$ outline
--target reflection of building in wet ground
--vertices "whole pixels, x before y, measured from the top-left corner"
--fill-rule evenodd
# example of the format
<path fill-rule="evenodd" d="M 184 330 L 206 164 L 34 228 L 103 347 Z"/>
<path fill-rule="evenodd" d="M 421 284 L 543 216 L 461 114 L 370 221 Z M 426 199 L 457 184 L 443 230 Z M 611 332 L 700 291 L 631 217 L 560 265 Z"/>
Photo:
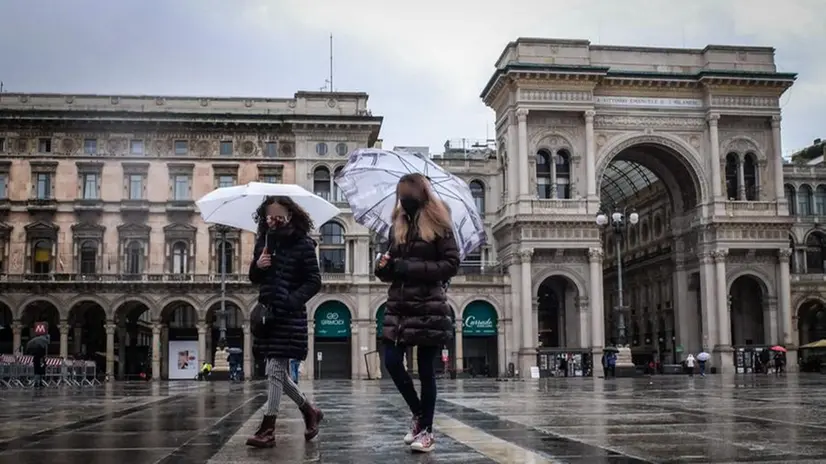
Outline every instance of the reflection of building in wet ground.
<path fill-rule="evenodd" d="M 826 207 L 825 173 L 822 160 L 783 165 L 778 97 L 793 84 L 794 76 L 776 72 L 772 49 L 710 46 L 699 51 L 597 46 L 581 41 L 523 39 L 508 45 L 481 97 L 496 113 L 496 133 L 492 141 L 450 140 L 434 160 L 468 181 L 492 242 L 468 258 L 447 293 L 457 322 L 454 345 L 448 346 L 443 372 L 502 374 L 512 367 L 526 377 L 534 364 L 550 374 L 566 359 L 569 375 L 580 375 L 591 352 L 597 361 L 618 327 L 617 256 L 622 253 L 626 339 L 635 360 L 679 361 L 686 352 L 710 351 L 715 368 L 734 370 L 737 350 L 780 343 L 791 347 L 824 335 L 822 290 L 824 239 L 816 226 Z M 169 376 L 170 341 L 204 356 L 215 351 L 221 262 L 227 263 L 229 345 L 245 348 L 245 374 L 255 371 L 248 325 L 255 299 L 254 289 L 245 283 L 253 236 L 206 226 L 197 215 L 192 201 L 213 188 L 251 181 L 296 182 L 341 206 L 344 214 L 321 227 L 317 237 L 325 290 L 310 302 L 310 356 L 305 375 L 317 378 L 362 378 L 380 371 L 377 352 L 386 288 L 370 276 L 373 256 L 382 246 L 354 221 L 332 179 L 353 148 L 379 145 L 380 118 L 369 113 L 366 94 L 300 92 L 288 99 L 175 98 L 4 94 L 0 107 L 0 270 L 2 274 L 0 350 L 7 352 L 27 339 L 33 320 L 49 320 L 54 354 L 94 353 L 108 372 L 125 379 L 145 362 L 163 377 Z M 618 235 L 595 224 L 597 214 L 623 211 L 638 213 L 639 221 Z"/>
<path fill-rule="evenodd" d="M 460 383 L 448 382 L 440 392 L 434 424 L 438 459 L 467 463 L 621 462 L 626 463 L 673 462 L 825 462 L 826 450 L 821 431 L 826 422 L 816 411 L 824 406 L 824 385 L 820 377 L 793 376 L 782 378 L 748 375 L 697 377 L 658 376 L 650 386 L 647 379 L 542 379 L 537 382 L 494 382 L 490 380 L 466 380 Z M 0 462 L 192 462 L 219 463 L 236 462 L 409 462 L 411 453 L 401 440 L 409 426 L 409 414 L 391 382 L 317 381 L 301 386 L 326 413 L 319 438 L 307 444 L 303 439 L 304 422 L 293 404 L 283 404 L 276 427 L 277 447 L 269 450 L 249 450 L 244 443 L 261 422 L 265 383 L 239 384 L 209 382 L 117 383 L 93 395 L 33 397 L 29 391 L 4 391 L 3 422 L 16 424 L 3 430 Z M 38 421 L 16 419 L 37 415 Z"/>

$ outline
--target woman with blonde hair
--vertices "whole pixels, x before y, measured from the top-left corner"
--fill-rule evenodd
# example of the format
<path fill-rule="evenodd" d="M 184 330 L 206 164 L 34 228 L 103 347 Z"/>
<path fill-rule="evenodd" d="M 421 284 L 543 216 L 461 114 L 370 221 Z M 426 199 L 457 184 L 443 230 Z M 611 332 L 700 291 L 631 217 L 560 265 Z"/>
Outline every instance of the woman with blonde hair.
<path fill-rule="evenodd" d="M 409 174 L 401 177 L 396 189 L 396 206 L 393 211 L 389 248 L 377 263 L 375 273 L 380 280 L 391 283 L 386 302 L 382 336 L 384 343 L 385 365 L 394 382 L 413 414 L 413 422 L 410 432 L 403 438 L 413 451 L 430 452 L 436 447 L 432 429 L 436 398 L 435 363 L 441 348 L 453 338 L 453 323 L 443 284 L 457 273 L 460 262 L 460 254 L 452 232 L 452 223 L 447 208 L 433 193 L 426 177 L 420 174 Z M 417 346 L 418 371 L 421 387 L 421 398 L 417 394 L 411 378 L 404 367 L 404 357 L 407 347 Z"/>

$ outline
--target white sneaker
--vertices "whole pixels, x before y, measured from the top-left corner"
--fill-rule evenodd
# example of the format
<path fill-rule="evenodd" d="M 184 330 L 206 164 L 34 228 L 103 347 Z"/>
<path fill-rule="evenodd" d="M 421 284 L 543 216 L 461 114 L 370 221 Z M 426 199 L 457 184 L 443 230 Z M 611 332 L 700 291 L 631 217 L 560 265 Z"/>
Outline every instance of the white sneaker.
<path fill-rule="evenodd" d="M 405 445 L 411 445 L 414 441 L 416 436 L 422 431 L 419 425 L 419 418 L 414 416 L 412 420 L 410 431 L 405 435 L 404 440 Z"/>
<path fill-rule="evenodd" d="M 433 434 L 425 430 L 416 435 L 410 447 L 413 452 L 429 453 L 435 449 L 435 440 Z"/>

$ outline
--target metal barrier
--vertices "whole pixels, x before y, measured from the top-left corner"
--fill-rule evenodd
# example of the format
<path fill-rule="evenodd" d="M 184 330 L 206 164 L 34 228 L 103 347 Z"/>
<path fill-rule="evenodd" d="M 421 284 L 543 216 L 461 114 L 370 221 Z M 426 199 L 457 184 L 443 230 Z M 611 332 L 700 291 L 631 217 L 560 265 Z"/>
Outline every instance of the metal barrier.
<path fill-rule="evenodd" d="M 48 387 L 68 386 L 81 387 L 91 387 L 101 385 L 97 372 L 97 367 L 94 361 L 66 359 L 49 357 L 45 358 L 45 375 L 37 379 L 34 372 L 33 356 L 0 355 L 0 388 L 32 388 L 37 386 Z"/>

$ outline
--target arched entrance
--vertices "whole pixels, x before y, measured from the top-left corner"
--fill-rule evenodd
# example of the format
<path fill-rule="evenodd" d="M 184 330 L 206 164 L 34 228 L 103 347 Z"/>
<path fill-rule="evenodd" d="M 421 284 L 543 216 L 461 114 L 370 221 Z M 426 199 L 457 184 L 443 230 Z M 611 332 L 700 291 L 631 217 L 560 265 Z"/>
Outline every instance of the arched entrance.
<path fill-rule="evenodd" d="M 226 337 L 227 347 L 239 348 L 243 349 L 243 314 L 238 305 L 230 301 L 225 302 L 226 316 Z M 208 329 L 207 333 L 205 358 L 215 364 L 214 354 L 220 340 L 220 332 L 221 320 L 220 316 L 221 304 L 219 301 L 207 310 L 206 319 Z"/>
<path fill-rule="evenodd" d="M 314 351 L 312 359 L 315 364 L 315 379 L 350 379 L 352 362 L 351 339 L 351 314 L 347 306 L 340 301 L 333 300 L 322 303 L 316 310 L 314 320 Z"/>
<path fill-rule="evenodd" d="M 578 294 L 576 285 L 569 278 L 562 276 L 552 276 L 545 279 L 539 286 L 537 311 L 538 327 L 538 347 L 543 348 L 561 348 L 574 345 L 567 339 L 573 337 L 578 330 L 578 321 L 576 311 L 576 301 Z"/>
<path fill-rule="evenodd" d="M 115 333 L 115 358 L 118 362 L 115 370 L 118 374 L 118 378 L 127 380 L 139 378 L 140 372 L 151 373 L 152 349 L 152 319 L 149 307 L 142 301 L 125 301 L 121 306 L 116 309 L 115 318 L 118 329 Z M 105 363 L 105 340 L 103 353 L 96 353 L 96 357 L 102 357 Z"/>
<path fill-rule="evenodd" d="M 771 343 L 770 334 L 766 334 L 766 313 L 768 312 L 763 285 L 755 276 L 745 275 L 739 277 L 732 282 L 729 293 L 730 305 L 732 346 L 739 347 L 756 345 L 760 346 Z"/>
<path fill-rule="evenodd" d="M 465 372 L 473 376 L 497 377 L 498 373 L 498 318 L 495 308 L 487 301 L 477 300 L 469 303 L 465 308 L 462 314 L 462 320 L 463 364 Z"/>
<path fill-rule="evenodd" d="M 811 343 L 826 339 L 826 304 L 819 300 L 809 300 L 801 304 L 798 310 L 798 346 L 802 346 Z"/>
<path fill-rule="evenodd" d="M 13 347 L 13 315 L 10 308 L 4 303 L 0 302 L 0 353 L 13 353 L 20 347 Z"/>
<path fill-rule="evenodd" d="M 76 359 L 83 359 L 96 361 L 98 372 L 105 372 L 106 352 L 106 337 L 105 326 L 107 317 L 104 308 L 94 301 L 81 301 L 69 310 L 69 324 L 70 328 L 68 344 L 68 354 Z"/>
<path fill-rule="evenodd" d="M 197 326 L 198 320 L 198 313 L 192 305 L 184 301 L 172 301 L 161 311 L 161 322 L 167 327 L 167 356 L 161 358 L 166 360 L 166 369 L 162 368 L 162 372 L 166 372 L 167 380 L 188 380 L 196 378 L 202 360 L 211 359 L 206 352 L 205 340 L 201 343 Z"/>
<path fill-rule="evenodd" d="M 59 323 L 60 317 L 59 312 L 55 306 L 50 302 L 45 300 L 35 300 L 28 304 L 23 310 L 21 317 L 22 329 L 21 344 L 24 346 L 34 335 L 34 323 L 46 322 L 48 325 L 48 332 L 50 336 L 50 343 L 48 351 L 48 356 L 58 356 L 60 349 L 60 334 Z"/>

